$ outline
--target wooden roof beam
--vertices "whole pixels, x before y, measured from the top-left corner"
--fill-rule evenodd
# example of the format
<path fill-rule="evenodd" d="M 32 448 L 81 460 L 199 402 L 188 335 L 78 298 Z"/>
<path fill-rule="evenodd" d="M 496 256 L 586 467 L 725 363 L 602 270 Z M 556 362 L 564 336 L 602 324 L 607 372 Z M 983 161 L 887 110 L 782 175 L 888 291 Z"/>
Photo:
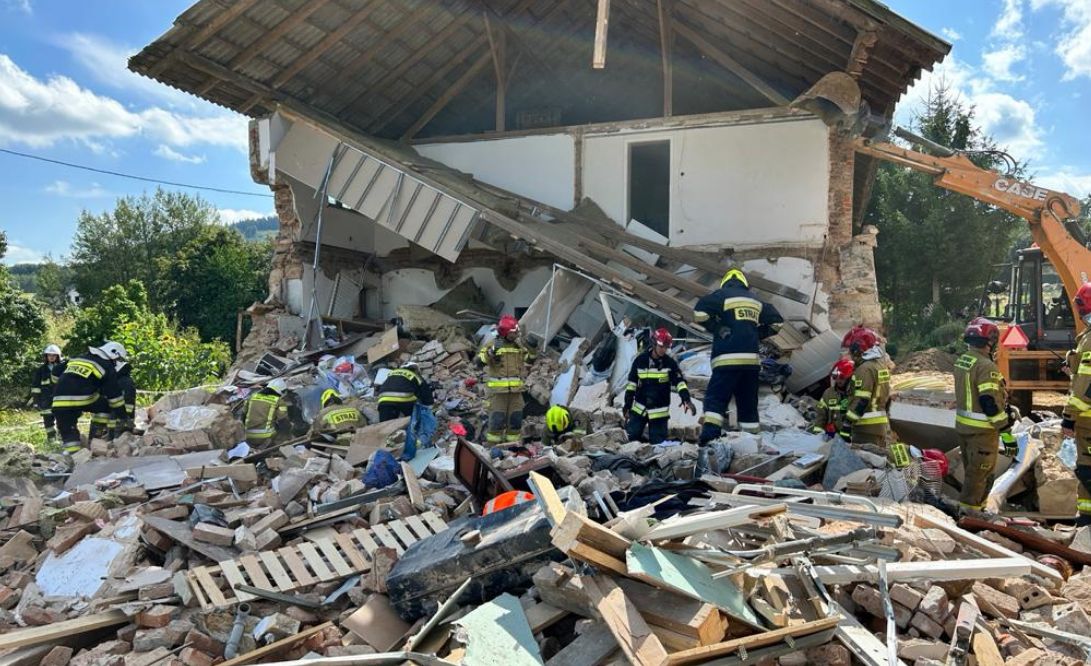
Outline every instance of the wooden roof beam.
<path fill-rule="evenodd" d="M 704 55 L 717 63 L 745 82 L 775 104 L 779 106 L 785 106 L 791 101 L 736 60 L 712 44 L 694 30 L 683 23 L 675 21 L 673 30 L 680 36 L 691 43 Z"/>
<path fill-rule="evenodd" d="M 275 77 L 270 84 L 271 88 L 278 89 L 327 52 L 336 45 L 340 44 L 345 37 L 367 19 L 385 0 L 374 0 L 354 13 L 335 30 L 326 34 L 317 44 L 308 48 L 300 49 L 300 56 L 294 60 L 292 64 Z M 261 101 L 261 97 L 255 95 L 246 101 L 240 109 L 241 113 L 246 113 L 255 105 Z"/>
<path fill-rule="evenodd" d="M 228 69 L 235 70 L 249 62 L 279 40 L 291 30 L 302 23 L 314 13 L 328 4 L 330 0 L 309 0 L 262 35 L 250 45 L 242 48 L 236 56 L 229 61 L 226 65 Z M 219 79 L 212 77 L 197 90 L 197 95 L 203 97 L 209 93 L 218 83 Z"/>
<path fill-rule="evenodd" d="M 860 31 L 854 43 L 853 48 L 845 68 L 845 71 L 854 79 L 859 80 L 868 62 L 869 56 L 872 49 L 878 41 L 878 34 L 872 31 Z"/>
<path fill-rule="evenodd" d="M 592 65 L 593 69 L 604 69 L 606 65 L 607 36 L 609 24 L 610 0 L 598 0 Z"/>
<path fill-rule="evenodd" d="M 147 76 L 157 78 L 178 56 L 181 51 L 198 48 L 206 42 L 228 23 L 252 7 L 258 0 L 238 0 L 233 4 L 223 10 L 202 27 L 195 28 L 196 32 L 183 38 L 165 57 L 161 59 L 148 69 Z"/>
<path fill-rule="evenodd" d="M 489 64 L 492 60 L 492 55 L 489 51 L 481 56 L 430 106 L 420 118 L 411 125 L 401 137 L 401 141 L 409 141 L 440 112 L 479 75 Z"/>
<path fill-rule="evenodd" d="M 673 55 L 672 51 L 673 35 L 672 15 L 673 5 L 672 0 L 657 0 L 657 11 L 659 23 L 661 66 L 663 93 L 663 117 L 669 117 L 673 116 Z"/>

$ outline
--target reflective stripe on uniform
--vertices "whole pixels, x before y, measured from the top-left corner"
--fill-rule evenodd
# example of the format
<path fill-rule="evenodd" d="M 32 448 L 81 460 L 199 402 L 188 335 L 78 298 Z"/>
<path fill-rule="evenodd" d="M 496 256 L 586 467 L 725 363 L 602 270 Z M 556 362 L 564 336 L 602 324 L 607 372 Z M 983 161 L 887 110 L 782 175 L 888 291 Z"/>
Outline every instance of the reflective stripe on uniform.
<path fill-rule="evenodd" d="M 637 374 L 639 379 L 644 380 L 658 380 L 660 383 L 669 381 L 669 370 L 647 369 L 639 369 Z"/>
<path fill-rule="evenodd" d="M 739 422 L 738 425 L 740 430 L 750 433 L 755 433 L 760 432 L 760 423 L 754 422 Z"/>
<path fill-rule="evenodd" d="M 503 378 L 492 378 L 488 379 L 486 384 L 489 389 L 522 389 L 523 385 L 523 381 L 522 378 L 516 377 L 505 377 Z"/>
<path fill-rule="evenodd" d="M 683 381 L 677 384 L 675 388 L 675 391 L 680 393 L 684 390 L 688 391 L 688 385 Z"/>
<path fill-rule="evenodd" d="M 711 367 L 715 368 L 718 367 L 744 365 L 756 365 L 760 364 L 759 354 L 755 353 L 726 353 L 715 356 L 711 362 Z"/>
<path fill-rule="evenodd" d="M 871 411 L 859 416 L 855 419 L 852 419 L 854 425 L 861 425 L 859 426 L 870 425 L 885 424 L 889 423 L 889 419 L 886 413 L 882 411 Z M 850 412 L 849 415 L 850 419 L 854 414 Z"/>
<path fill-rule="evenodd" d="M 694 320 L 699 323 L 709 320 L 710 316 L 708 313 L 698 310 L 694 310 Z"/>
<path fill-rule="evenodd" d="M 89 395 L 59 396 L 54 396 L 52 402 L 52 407 L 84 407 L 92 404 L 99 399 L 99 393 L 96 392 Z"/>
<path fill-rule="evenodd" d="M 723 417 L 721 414 L 710 412 L 705 412 L 703 416 L 704 422 L 706 424 L 718 426 L 722 426 L 723 422 Z"/>
<path fill-rule="evenodd" d="M 648 409 L 646 414 L 649 420 L 654 420 L 668 418 L 670 415 L 670 407 L 661 407 L 663 408 Z"/>
<path fill-rule="evenodd" d="M 1079 513 L 1087 514 L 1091 514 L 1091 499 L 1081 499 L 1077 498 L 1077 509 Z"/>
<path fill-rule="evenodd" d="M 379 394 L 378 403 L 402 403 L 413 402 L 417 400 L 417 397 L 415 393 L 398 392 L 383 392 Z"/>
<path fill-rule="evenodd" d="M 636 383 L 632 382 L 628 382 L 625 387 L 625 391 L 635 391 L 637 387 Z"/>

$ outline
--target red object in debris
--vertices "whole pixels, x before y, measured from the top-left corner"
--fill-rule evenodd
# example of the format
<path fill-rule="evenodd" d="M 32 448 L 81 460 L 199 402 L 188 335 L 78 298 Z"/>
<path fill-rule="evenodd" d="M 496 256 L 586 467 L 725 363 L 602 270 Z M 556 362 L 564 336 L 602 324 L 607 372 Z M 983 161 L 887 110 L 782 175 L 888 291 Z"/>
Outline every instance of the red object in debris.
<path fill-rule="evenodd" d="M 457 436 L 461 437 L 465 437 L 467 434 L 467 430 L 461 422 L 452 422 L 449 427 L 450 431 Z"/>
<path fill-rule="evenodd" d="M 342 363 L 335 366 L 334 370 L 336 373 L 343 374 L 351 373 L 353 370 L 353 364 L 347 361 Z"/>
<path fill-rule="evenodd" d="M 943 452 L 937 449 L 924 449 L 921 456 L 926 460 L 935 461 L 939 466 L 941 473 L 941 477 L 945 477 L 948 473 L 949 469 L 949 460 Z"/>
<path fill-rule="evenodd" d="M 1002 346 L 1009 349 L 1024 349 L 1029 345 L 1029 340 L 1019 325 L 1014 325 L 1008 328 L 1001 341 Z"/>
<path fill-rule="evenodd" d="M 482 516 L 488 515 L 511 507 L 522 503 L 534 501 L 535 499 L 534 495 L 525 491 L 519 491 L 513 490 L 501 494 L 488 501 L 485 505 L 482 512 Z"/>
<path fill-rule="evenodd" d="M 475 377 L 469 377 L 465 379 L 464 384 L 465 387 L 470 388 L 475 387 L 479 380 Z"/>

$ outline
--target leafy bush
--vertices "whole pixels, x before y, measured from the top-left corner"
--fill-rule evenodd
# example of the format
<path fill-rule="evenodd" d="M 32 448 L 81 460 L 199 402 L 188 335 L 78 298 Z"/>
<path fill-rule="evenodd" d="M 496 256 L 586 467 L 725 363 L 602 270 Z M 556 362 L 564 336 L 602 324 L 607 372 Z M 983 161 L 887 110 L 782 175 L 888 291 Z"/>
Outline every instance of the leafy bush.
<path fill-rule="evenodd" d="M 85 353 L 89 346 L 96 346 L 113 337 L 120 324 L 137 318 L 148 311 L 147 293 L 142 283 L 134 279 L 123 285 L 119 284 L 108 287 L 91 303 L 78 310 L 75 316 L 72 331 L 64 350 L 67 356 L 73 356 Z"/>
<path fill-rule="evenodd" d="M 222 374 L 230 362 L 231 356 L 227 344 L 219 341 L 203 344 L 196 330 L 191 328 L 181 329 L 167 319 L 164 315 L 143 312 L 137 318 L 120 323 L 112 338 L 124 345 L 129 352 L 133 378 L 136 385 L 140 390 L 161 391 L 193 387 L 212 381 Z"/>
<path fill-rule="evenodd" d="M 0 386 L 13 387 L 28 387 L 30 374 L 40 355 L 47 326 L 43 310 L 35 300 L 19 290 L 5 268 L 0 267 Z M 7 246 L 4 234 L 0 231 L 0 258 Z M 22 394 L 17 391 L 4 391 L 5 395 L 17 398 Z"/>

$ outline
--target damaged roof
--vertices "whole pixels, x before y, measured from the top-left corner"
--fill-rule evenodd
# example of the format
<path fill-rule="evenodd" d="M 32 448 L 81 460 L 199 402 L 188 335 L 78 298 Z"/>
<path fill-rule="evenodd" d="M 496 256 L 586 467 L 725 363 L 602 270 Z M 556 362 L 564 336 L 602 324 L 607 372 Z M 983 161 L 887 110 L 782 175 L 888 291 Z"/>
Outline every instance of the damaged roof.
<path fill-rule="evenodd" d="M 662 41 L 659 3 L 642 0 L 611 0 L 605 69 L 591 68 L 598 2 L 588 0 L 199 0 L 176 19 L 170 30 L 129 60 L 131 70 L 250 116 L 266 116 L 281 102 L 302 104 L 365 133 L 388 138 L 476 133 L 497 128 L 497 73 L 507 80 L 505 101 L 507 128 L 521 129 L 663 116 L 663 41 L 670 43 L 674 116 L 783 105 L 831 71 L 857 72 L 863 96 L 873 111 L 888 115 L 908 86 L 949 52 L 951 46 L 873 0 L 662 0 L 669 35 Z"/>

